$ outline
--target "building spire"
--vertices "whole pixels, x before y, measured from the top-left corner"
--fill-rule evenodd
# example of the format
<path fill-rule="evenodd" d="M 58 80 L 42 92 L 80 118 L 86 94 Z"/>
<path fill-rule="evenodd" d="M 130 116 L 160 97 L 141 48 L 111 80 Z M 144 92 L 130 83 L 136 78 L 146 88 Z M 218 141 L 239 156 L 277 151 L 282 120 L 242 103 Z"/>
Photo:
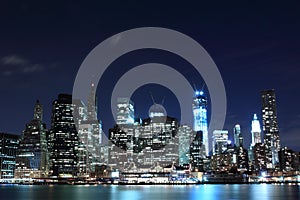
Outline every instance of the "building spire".
<path fill-rule="evenodd" d="M 38 120 L 42 121 L 43 113 L 43 108 L 39 101 L 40 100 L 36 100 L 36 102 L 34 108 L 34 120 Z"/>

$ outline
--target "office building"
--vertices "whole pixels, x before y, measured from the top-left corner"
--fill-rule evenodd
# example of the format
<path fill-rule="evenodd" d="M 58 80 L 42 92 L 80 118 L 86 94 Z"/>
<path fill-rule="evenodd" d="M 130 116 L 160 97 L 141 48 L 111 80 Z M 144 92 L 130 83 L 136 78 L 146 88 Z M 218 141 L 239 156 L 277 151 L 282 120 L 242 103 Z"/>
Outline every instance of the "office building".
<path fill-rule="evenodd" d="M 205 150 L 203 143 L 203 138 L 202 131 L 197 131 L 199 132 L 196 132 L 195 136 L 192 141 L 190 145 L 190 162 L 193 171 L 204 171 L 204 161 L 206 153 Z"/>
<path fill-rule="evenodd" d="M 213 133 L 213 139 L 212 143 L 213 149 L 213 155 L 221 154 L 227 150 L 228 140 L 228 131 L 226 130 L 214 130 Z"/>
<path fill-rule="evenodd" d="M 40 178 L 48 176 L 48 171 L 49 161 L 46 136 L 47 133 L 46 124 L 42 122 L 43 116 L 43 108 L 38 99 L 34 107 L 34 111 L 33 120 L 26 124 L 25 130 L 23 131 L 17 152 L 16 159 L 16 163 L 15 178 Z"/>
<path fill-rule="evenodd" d="M 73 112 L 74 106 L 72 103 L 72 96 L 67 94 L 59 94 L 57 99 L 53 101 L 52 108 L 51 125 L 51 129 L 48 136 L 48 144 L 50 156 L 50 164 L 51 176 L 67 178 L 76 176 L 78 171 L 78 143 L 79 145 L 78 133 L 76 129 L 73 117 Z"/>
<path fill-rule="evenodd" d="M 278 153 L 280 150 L 280 142 L 278 124 L 277 115 L 276 102 L 275 91 L 273 90 L 266 90 L 261 92 L 262 104 L 262 116 L 263 126 L 264 136 L 264 140 L 266 155 L 266 167 L 269 169 L 274 169 L 278 167 L 279 161 Z"/>
<path fill-rule="evenodd" d="M 266 156 L 266 149 L 265 144 L 260 143 L 256 143 L 253 148 L 252 150 L 254 159 L 253 166 L 254 164 L 254 171 L 258 171 L 265 170 L 267 169 Z"/>
<path fill-rule="evenodd" d="M 118 98 L 117 101 L 117 116 L 116 114 L 117 120 L 117 124 L 120 125 L 126 125 L 133 124 L 134 122 L 134 105 L 132 101 L 128 98 Z"/>
<path fill-rule="evenodd" d="M 251 130 L 252 140 L 251 145 L 252 147 L 256 145 L 254 144 L 261 143 L 261 130 L 260 123 L 258 119 L 256 114 L 254 114 L 251 126 Z"/>
<path fill-rule="evenodd" d="M 241 145 L 243 148 L 243 137 L 241 133 L 241 128 L 239 124 L 236 124 L 233 131 L 234 133 L 234 144 L 236 147 L 240 147 Z"/>
<path fill-rule="evenodd" d="M 0 133 L 0 178 L 3 179 L 7 179 L 14 178 L 14 174 L 16 163 L 16 153 L 19 143 L 19 137 L 20 136 L 11 134 L 5 133 Z"/>
<path fill-rule="evenodd" d="M 190 145 L 195 134 L 195 133 L 190 126 L 186 125 L 181 125 L 178 130 L 178 134 L 179 148 L 178 146 L 179 154 L 179 165 L 182 166 L 185 164 L 189 164 L 190 162 Z M 202 137 L 202 135 L 200 136 Z M 202 142 L 202 138 L 201 139 Z"/>
<path fill-rule="evenodd" d="M 209 145 L 208 130 L 207 111 L 207 99 L 203 91 L 196 91 L 193 100 L 192 107 L 194 119 L 194 123 L 193 128 L 195 132 L 200 131 L 202 131 L 203 135 L 203 139 L 202 140 L 205 147 L 205 155 L 208 156 L 209 154 Z"/>

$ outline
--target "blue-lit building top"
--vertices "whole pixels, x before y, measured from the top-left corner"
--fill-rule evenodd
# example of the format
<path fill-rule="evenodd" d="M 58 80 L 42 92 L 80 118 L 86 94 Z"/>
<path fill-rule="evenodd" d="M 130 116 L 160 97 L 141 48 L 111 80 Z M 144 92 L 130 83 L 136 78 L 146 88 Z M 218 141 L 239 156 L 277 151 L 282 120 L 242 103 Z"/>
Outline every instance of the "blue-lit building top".
<path fill-rule="evenodd" d="M 202 131 L 203 133 L 203 143 L 205 146 L 205 152 L 207 156 L 209 152 L 208 134 L 208 130 L 207 111 L 207 99 L 203 91 L 195 91 L 195 95 L 193 99 L 192 107 L 193 111 L 194 121 L 193 127 L 194 131 Z"/>

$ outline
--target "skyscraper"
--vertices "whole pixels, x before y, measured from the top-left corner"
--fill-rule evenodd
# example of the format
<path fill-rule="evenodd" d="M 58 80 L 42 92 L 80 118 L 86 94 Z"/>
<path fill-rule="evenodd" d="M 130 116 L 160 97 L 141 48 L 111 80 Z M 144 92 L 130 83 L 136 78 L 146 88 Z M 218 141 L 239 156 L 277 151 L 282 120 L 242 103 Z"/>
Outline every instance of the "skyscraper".
<path fill-rule="evenodd" d="M 19 141 L 19 136 L 17 135 L 10 134 L 4 133 L 0 133 L 0 178 L 3 179 L 14 178 L 14 174 L 16 162 L 15 160 L 16 156 L 16 152 L 18 147 Z"/>
<path fill-rule="evenodd" d="M 203 140 L 202 140 L 205 147 L 205 155 L 208 156 L 209 152 L 209 148 L 208 131 L 207 112 L 207 99 L 205 95 L 204 97 L 204 92 L 202 91 L 196 91 L 193 100 L 192 107 L 194 119 L 194 123 L 193 127 L 194 131 L 202 131 L 203 135 Z"/>
<path fill-rule="evenodd" d="M 251 126 L 251 130 L 252 138 L 251 146 L 254 147 L 256 143 L 261 143 L 261 130 L 260 123 L 258 119 L 256 114 L 254 114 Z"/>
<path fill-rule="evenodd" d="M 262 116 L 263 126 L 264 136 L 264 140 L 266 155 L 266 167 L 269 169 L 273 169 L 278 165 L 279 161 L 278 153 L 280 150 L 280 142 L 278 125 L 277 116 L 276 102 L 275 91 L 273 90 L 266 90 L 261 92 L 262 102 Z"/>
<path fill-rule="evenodd" d="M 243 137 L 241 133 L 241 128 L 239 124 L 236 124 L 234 128 L 234 143 L 236 147 L 244 146 L 243 145 Z"/>
<path fill-rule="evenodd" d="M 118 98 L 117 101 L 117 124 L 119 125 L 123 124 L 124 125 L 133 124 L 134 122 L 134 105 L 130 98 Z"/>
<path fill-rule="evenodd" d="M 127 98 L 118 98 L 117 124 L 111 129 L 109 129 L 109 139 L 111 143 L 109 151 L 109 165 L 112 167 L 117 168 L 121 171 L 142 170 L 153 170 L 154 168 L 157 170 L 163 170 L 163 166 L 169 165 L 174 162 L 178 162 L 178 135 L 177 135 L 179 124 L 177 119 L 167 116 L 166 117 L 166 112 L 162 106 L 158 104 L 154 104 L 149 111 L 149 118 L 144 119 L 139 123 L 133 123 L 133 103 Z"/>
<path fill-rule="evenodd" d="M 190 126 L 186 125 L 180 125 L 178 131 L 179 145 L 178 149 L 179 157 L 179 165 L 189 164 L 190 162 L 190 145 L 192 140 L 192 136 L 195 134 Z M 200 136 L 202 137 L 202 135 Z M 202 142 L 202 138 L 201 139 Z"/>
<path fill-rule="evenodd" d="M 202 133 L 202 131 L 198 131 L 195 135 L 195 136 L 192 141 L 190 145 L 190 163 L 193 169 L 193 170 L 198 171 L 203 171 L 204 169 L 204 163 L 203 163 L 205 152 L 203 147 L 203 143 L 202 138 L 203 138 Z"/>
<path fill-rule="evenodd" d="M 25 130 L 23 132 L 21 140 L 17 151 L 16 160 L 16 165 L 15 178 L 37 178 L 46 177 L 48 174 L 48 153 L 46 135 L 47 133 L 46 124 L 42 122 L 43 112 L 43 108 L 38 99 L 34 107 L 34 113 L 33 120 L 26 124 Z"/>
<path fill-rule="evenodd" d="M 67 94 L 59 94 L 57 100 L 53 101 L 52 107 L 51 128 L 48 138 L 48 143 L 50 154 L 50 163 L 52 174 L 52 176 L 65 177 L 72 177 L 77 175 L 78 165 L 78 134 L 75 125 L 73 117 L 73 112 L 74 106 L 72 103 L 72 96 Z"/>
<path fill-rule="evenodd" d="M 213 155 L 217 155 L 222 153 L 226 151 L 227 150 L 228 140 L 228 131 L 226 130 L 214 130 L 213 133 Z"/>

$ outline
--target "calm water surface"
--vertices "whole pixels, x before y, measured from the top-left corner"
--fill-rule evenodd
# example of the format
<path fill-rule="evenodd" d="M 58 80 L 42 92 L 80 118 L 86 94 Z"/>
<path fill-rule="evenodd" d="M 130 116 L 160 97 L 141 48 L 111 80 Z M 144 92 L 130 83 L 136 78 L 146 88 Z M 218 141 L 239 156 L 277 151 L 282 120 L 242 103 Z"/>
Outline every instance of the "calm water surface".
<path fill-rule="evenodd" d="M 0 199 L 7 200 L 70 200 L 100 199 L 111 200 L 148 200 L 153 199 L 160 200 L 160 199 L 164 200 L 185 199 L 183 200 L 196 199 L 214 200 L 221 199 L 245 199 L 258 200 L 269 199 L 300 200 L 300 185 L 272 185 L 268 184 L 248 185 L 208 185 L 175 186 L 122 186 L 110 185 L 106 186 L 102 185 L 94 186 L 72 186 L 66 185 L 52 186 L 0 185 Z"/>

